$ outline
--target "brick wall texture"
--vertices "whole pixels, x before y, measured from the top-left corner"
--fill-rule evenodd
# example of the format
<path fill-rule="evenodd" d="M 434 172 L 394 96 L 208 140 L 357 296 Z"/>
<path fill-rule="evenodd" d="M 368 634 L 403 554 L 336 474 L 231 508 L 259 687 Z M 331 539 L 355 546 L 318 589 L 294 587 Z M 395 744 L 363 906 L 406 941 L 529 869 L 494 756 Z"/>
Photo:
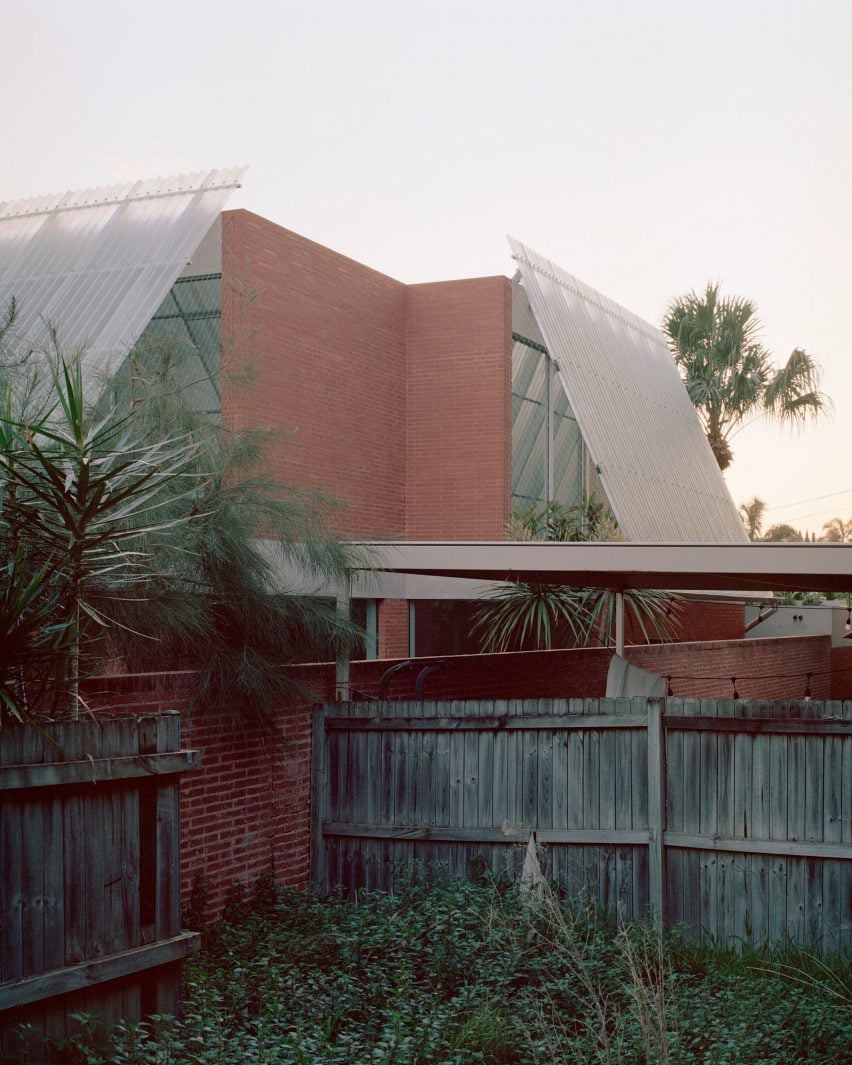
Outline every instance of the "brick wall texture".
<path fill-rule="evenodd" d="M 511 312 L 509 279 L 497 277 L 408 286 L 251 213 L 237 210 L 223 214 L 222 332 L 226 363 L 248 366 L 250 378 L 223 387 L 223 422 L 226 427 L 270 429 L 270 470 L 281 483 L 301 488 L 321 487 L 346 507 L 333 516 L 335 530 L 350 537 L 387 536 L 412 539 L 502 539 L 510 492 Z"/>
<path fill-rule="evenodd" d="M 182 746 L 201 750 L 202 767 L 181 777 L 181 879 L 183 904 L 189 904 L 196 876 L 203 876 L 208 894 L 208 915 L 212 920 L 220 915 L 229 891 L 238 884 L 250 885 L 274 864 L 277 882 L 304 891 L 309 884 L 311 708 L 307 706 L 283 708 L 275 714 L 275 731 L 248 724 L 236 714 L 206 715 L 189 709 L 193 676 L 184 672 L 103 678 L 86 682 L 86 701 L 96 709 L 120 709 L 141 713 L 180 710 Z"/>
<path fill-rule="evenodd" d="M 189 708 L 193 676 L 185 672 L 100 678 L 85 682 L 85 696 L 92 709 L 146 712 L 181 710 L 182 745 L 201 750 L 202 768 L 184 776 L 181 785 L 182 891 L 184 903 L 189 903 L 196 875 L 206 878 L 210 917 L 219 916 L 229 889 L 238 883 L 250 884 L 273 863 L 279 883 L 305 890 L 310 877 L 310 792 L 312 708 L 304 705 L 279 708 L 275 715 L 276 733 L 248 724 L 236 714 L 205 715 Z M 731 697 L 733 675 L 742 698 L 802 699 L 808 671 L 814 699 L 842 698 L 832 686 L 832 652 L 828 636 L 740 641 L 637 646 L 626 649 L 627 659 L 644 668 L 671 675 L 673 692 L 679 696 Z M 458 657 L 430 676 L 425 693 L 427 699 L 595 697 L 603 695 L 611 651 L 602 647 L 576 650 Z M 329 663 L 294 668 L 315 693 L 318 702 L 334 698 L 334 667 Z M 352 663 L 352 688 L 374 696 L 382 673 L 394 664 L 392 660 Z M 421 658 L 413 669 L 395 676 L 389 695 L 394 699 L 412 698 L 418 671 L 431 660 Z"/>
<path fill-rule="evenodd" d="M 841 700 L 852 700 L 852 647 L 846 647 L 834 647 L 831 652 L 832 670 L 832 699 Z"/>

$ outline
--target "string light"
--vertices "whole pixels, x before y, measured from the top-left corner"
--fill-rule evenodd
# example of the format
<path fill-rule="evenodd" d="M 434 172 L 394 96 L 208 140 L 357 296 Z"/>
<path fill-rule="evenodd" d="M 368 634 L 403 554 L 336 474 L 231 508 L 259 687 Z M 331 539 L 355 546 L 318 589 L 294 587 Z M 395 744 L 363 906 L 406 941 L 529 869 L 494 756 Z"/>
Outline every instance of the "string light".
<path fill-rule="evenodd" d="M 806 676 L 806 685 L 804 697 L 805 702 L 811 702 L 811 689 L 810 684 L 812 673 L 808 672 Z"/>
<path fill-rule="evenodd" d="M 666 678 L 667 683 L 667 687 L 666 692 L 667 697 L 673 696 L 673 691 L 671 682 L 673 677 L 669 674 Z"/>
<path fill-rule="evenodd" d="M 736 677 L 731 677 L 730 679 L 732 684 L 733 692 L 732 697 L 734 700 L 739 699 L 739 694 L 736 687 Z"/>
<path fill-rule="evenodd" d="M 844 628 L 846 634 L 852 632 L 852 606 L 847 606 L 847 617 Z"/>

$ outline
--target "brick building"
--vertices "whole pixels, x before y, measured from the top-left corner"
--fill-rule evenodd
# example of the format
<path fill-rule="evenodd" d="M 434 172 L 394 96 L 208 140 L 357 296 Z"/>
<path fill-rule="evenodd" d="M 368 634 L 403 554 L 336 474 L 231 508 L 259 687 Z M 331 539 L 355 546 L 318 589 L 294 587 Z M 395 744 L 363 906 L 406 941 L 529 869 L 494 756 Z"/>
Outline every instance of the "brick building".
<path fill-rule="evenodd" d="M 43 317 L 57 323 L 68 345 L 86 340 L 94 367 L 117 369 L 134 344 L 141 358 L 163 340 L 180 344 L 183 375 L 201 406 L 220 416 L 224 427 L 274 430 L 268 456 L 273 474 L 282 484 L 322 488 L 346 506 L 331 517 L 343 537 L 419 540 L 501 540 L 512 508 L 556 500 L 569 507 L 592 493 L 612 507 L 628 540 L 744 540 L 742 527 L 660 333 L 625 310 L 513 241 L 517 275 L 406 285 L 245 210 L 221 211 L 242 171 L 214 172 L 0 205 L 0 305 L 14 295 L 23 311 L 20 329 L 35 334 Z M 359 600 L 372 657 L 471 650 L 464 642 L 468 604 L 482 589 L 424 580 L 401 599 L 390 585 Z M 720 636 L 742 637 L 742 611 L 726 609 L 709 629 Z"/>

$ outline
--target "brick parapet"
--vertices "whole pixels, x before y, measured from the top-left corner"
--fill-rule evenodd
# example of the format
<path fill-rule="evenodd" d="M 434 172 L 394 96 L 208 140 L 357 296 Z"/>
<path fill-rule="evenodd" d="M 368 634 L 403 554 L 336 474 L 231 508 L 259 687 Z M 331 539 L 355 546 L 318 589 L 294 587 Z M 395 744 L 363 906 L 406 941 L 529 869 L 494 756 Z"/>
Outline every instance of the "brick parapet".
<path fill-rule="evenodd" d="M 511 284 L 504 276 L 408 286 L 407 294 L 406 341 L 406 538 L 413 539 L 503 540 L 511 491 Z"/>

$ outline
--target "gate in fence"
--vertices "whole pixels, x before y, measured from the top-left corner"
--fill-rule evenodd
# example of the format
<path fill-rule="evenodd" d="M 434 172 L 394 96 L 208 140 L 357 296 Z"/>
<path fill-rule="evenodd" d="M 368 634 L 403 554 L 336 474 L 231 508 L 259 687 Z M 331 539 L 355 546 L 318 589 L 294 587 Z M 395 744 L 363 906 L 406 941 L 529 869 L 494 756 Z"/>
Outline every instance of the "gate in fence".
<path fill-rule="evenodd" d="M 151 717 L 103 715 L 74 722 L 29 726 L 6 724 L 0 734 L 0 1058 L 11 1061 L 39 1058 L 41 1038 L 57 1040 L 74 1033 L 73 1010 L 99 1015 L 108 1023 L 118 1019 L 133 1020 L 150 1013 L 177 1014 L 180 964 L 197 947 L 198 935 L 180 930 L 179 775 L 199 765 L 198 752 L 180 749 L 179 714 L 167 713 Z M 24 1021 L 38 1029 L 24 1049 L 16 1029 Z"/>
<path fill-rule="evenodd" d="M 780 703 L 707 700 L 586 699 L 571 700 L 357 703 L 329 704 L 317 712 L 314 724 L 314 879 L 320 890 L 393 890 L 413 859 L 452 875 L 467 876 L 484 867 L 498 874 L 518 875 L 531 832 L 542 847 L 548 876 L 626 918 L 652 917 L 659 927 L 683 926 L 693 936 L 711 936 L 721 943 L 785 941 L 824 952 L 852 948 L 852 703 Z"/>

